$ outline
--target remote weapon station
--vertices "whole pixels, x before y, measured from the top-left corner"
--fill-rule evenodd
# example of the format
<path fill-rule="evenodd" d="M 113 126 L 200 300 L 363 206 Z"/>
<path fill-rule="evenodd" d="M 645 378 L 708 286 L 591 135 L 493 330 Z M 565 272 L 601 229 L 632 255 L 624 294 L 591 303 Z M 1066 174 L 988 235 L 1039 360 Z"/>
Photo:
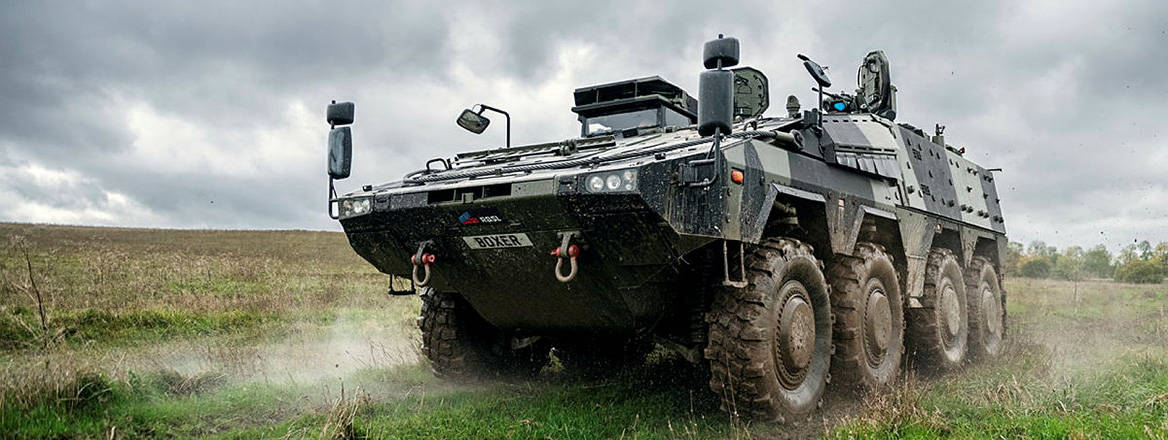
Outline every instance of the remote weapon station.
<path fill-rule="evenodd" d="M 423 351 L 437 375 L 455 380 L 493 374 L 534 374 L 555 355 L 568 369 L 587 366 L 606 371 L 637 360 L 657 345 L 708 367 L 710 389 L 721 397 L 724 407 L 759 420 L 801 420 L 817 409 L 827 387 L 879 391 L 898 379 L 903 364 L 945 371 L 1000 353 L 1005 329 L 1005 300 L 1000 269 L 1007 241 L 993 173 L 963 157 L 964 150 L 947 145 L 938 124 L 934 135 L 896 120 L 896 89 L 890 82 L 889 64 L 882 51 L 868 53 L 858 70 L 855 94 L 827 92 L 832 83 L 821 67 L 806 56 L 798 56 L 815 83 L 818 101 L 806 110 L 790 95 L 783 116 L 763 116 L 770 103 L 766 75 L 755 69 L 739 66 L 739 41 L 720 37 L 705 44 L 697 98 L 657 76 L 580 88 L 573 93 L 582 132 L 568 140 L 521 146 L 508 146 L 434 159 L 398 180 L 338 196 L 331 182 L 350 176 L 352 102 L 328 105 L 330 215 L 341 222 L 353 249 L 390 278 L 390 294 L 420 294 Z M 456 123 L 477 134 L 488 128 L 487 110 L 507 116 L 500 110 L 482 104 L 462 112 Z"/>

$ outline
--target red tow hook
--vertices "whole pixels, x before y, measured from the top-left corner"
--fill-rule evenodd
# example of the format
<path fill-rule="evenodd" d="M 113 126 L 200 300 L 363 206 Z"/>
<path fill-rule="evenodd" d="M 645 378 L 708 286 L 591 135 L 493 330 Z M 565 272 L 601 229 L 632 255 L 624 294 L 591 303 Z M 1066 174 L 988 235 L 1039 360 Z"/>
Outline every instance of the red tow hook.
<path fill-rule="evenodd" d="M 436 257 L 434 254 L 424 253 L 411 255 L 410 261 L 413 266 L 412 275 L 412 279 L 415 284 L 420 287 L 424 287 L 428 285 L 431 279 L 430 265 L 436 261 Z M 424 278 L 419 280 L 418 275 L 418 270 L 419 266 L 424 267 Z"/>
<path fill-rule="evenodd" d="M 572 281 L 578 273 L 578 269 L 577 258 L 579 254 L 579 247 L 575 245 L 568 245 L 566 254 L 561 252 L 562 246 L 556 248 L 551 251 L 551 255 L 557 257 L 557 262 L 555 268 L 555 274 L 558 281 L 565 283 Z M 563 263 L 565 259 L 569 259 L 570 270 L 567 275 L 563 275 L 562 270 Z M 565 238 L 564 242 L 568 242 L 568 238 Z"/>

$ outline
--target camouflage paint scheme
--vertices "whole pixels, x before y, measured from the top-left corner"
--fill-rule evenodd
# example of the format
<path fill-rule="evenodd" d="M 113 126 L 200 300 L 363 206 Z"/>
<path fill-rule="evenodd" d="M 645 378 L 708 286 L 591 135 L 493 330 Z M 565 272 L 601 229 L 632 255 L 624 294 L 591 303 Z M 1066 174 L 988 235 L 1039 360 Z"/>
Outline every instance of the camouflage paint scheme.
<path fill-rule="evenodd" d="M 452 170 L 410 175 L 406 179 L 343 195 L 342 199 L 372 198 L 372 213 L 340 219 L 354 249 L 382 272 L 409 278 L 410 258 L 424 241 L 432 241 L 426 251 L 437 255 L 432 284 L 436 289 L 458 291 L 486 320 L 498 327 L 537 334 L 628 333 L 650 330 L 686 299 L 688 274 L 686 255 L 721 241 L 756 243 L 763 237 L 775 212 L 794 208 L 818 259 L 852 253 L 865 220 L 880 225 L 900 273 L 910 307 L 920 307 L 925 259 L 931 246 L 949 247 L 968 264 L 975 253 L 1000 264 L 1006 244 L 1004 223 L 992 174 L 948 146 L 937 144 L 918 129 L 867 113 L 832 114 L 807 111 L 799 118 L 762 118 L 735 125 L 739 137 L 725 139 L 720 150 L 729 166 L 709 187 L 678 185 L 711 148 L 693 126 L 660 128 L 626 137 L 618 134 L 458 155 Z M 573 244 L 581 245 L 579 277 L 568 283 L 558 282 L 553 274 L 556 258 L 548 254 L 559 245 L 562 233 L 574 232 Z M 595 195 L 583 187 L 589 175 L 635 169 L 637 182 L 635 190 Z M 473 250 L 474 236 L 524 233 L 532 246 Z M 741 185 L 729 180 L 732 169 L 744 173 Z M 822 130 L 812 122 L 822 117 Z"/>

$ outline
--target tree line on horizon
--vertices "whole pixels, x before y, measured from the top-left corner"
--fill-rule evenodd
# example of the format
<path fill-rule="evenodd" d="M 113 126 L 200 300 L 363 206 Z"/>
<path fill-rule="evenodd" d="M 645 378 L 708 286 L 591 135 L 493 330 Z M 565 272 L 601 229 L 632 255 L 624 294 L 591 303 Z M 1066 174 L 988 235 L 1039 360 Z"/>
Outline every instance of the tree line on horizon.
<path fill-rule="evenodd" d="M 1035 278 L 1046 278 L 1076 281 L 1088 278 L 1111 278 L 1119 282 L 1150 284 L 1161 283 L 1168 272 L 1168 241 L 1153 245 L 1145 240 L 1125 246 L 1120 252 L 1113 254 L 1102 244 L 1089 249 L 1078 246 L 1071 246 L 1061 250 L 1042 241 L 1034 241 L 1027 245 L 1016 242 L 1009 242 L 1003 269 L 1007 275 Z"/>

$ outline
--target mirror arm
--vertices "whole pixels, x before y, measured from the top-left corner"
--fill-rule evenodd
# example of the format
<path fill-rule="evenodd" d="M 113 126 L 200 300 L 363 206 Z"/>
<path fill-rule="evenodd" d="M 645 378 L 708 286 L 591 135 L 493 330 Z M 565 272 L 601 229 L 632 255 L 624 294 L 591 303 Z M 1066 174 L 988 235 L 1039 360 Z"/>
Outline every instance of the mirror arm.
<path fill-rule="evenodd" d="M 509 113 L 503 110 L 483 104 L 479 104 L 480 109 L 478 113 L 481 115 L 482 112 L 486 110 L 490 110 L 501 114 L 505 116 L 506 120 L 506 147 L 510 149 L 511 143 L 510 144 L 511 136 L 511 129 L 510 118 Z"/>
<path fill-rule="evenodd" d="M 327 208 L 329 215 L 332 219 L 339 219 L 339 210 L 334 216 L 333 207 L 333 203 L 336 201 L 337 195 L 334 184 L 334 179 L 329 175 L 329 191 L 327 204 Z"/>

